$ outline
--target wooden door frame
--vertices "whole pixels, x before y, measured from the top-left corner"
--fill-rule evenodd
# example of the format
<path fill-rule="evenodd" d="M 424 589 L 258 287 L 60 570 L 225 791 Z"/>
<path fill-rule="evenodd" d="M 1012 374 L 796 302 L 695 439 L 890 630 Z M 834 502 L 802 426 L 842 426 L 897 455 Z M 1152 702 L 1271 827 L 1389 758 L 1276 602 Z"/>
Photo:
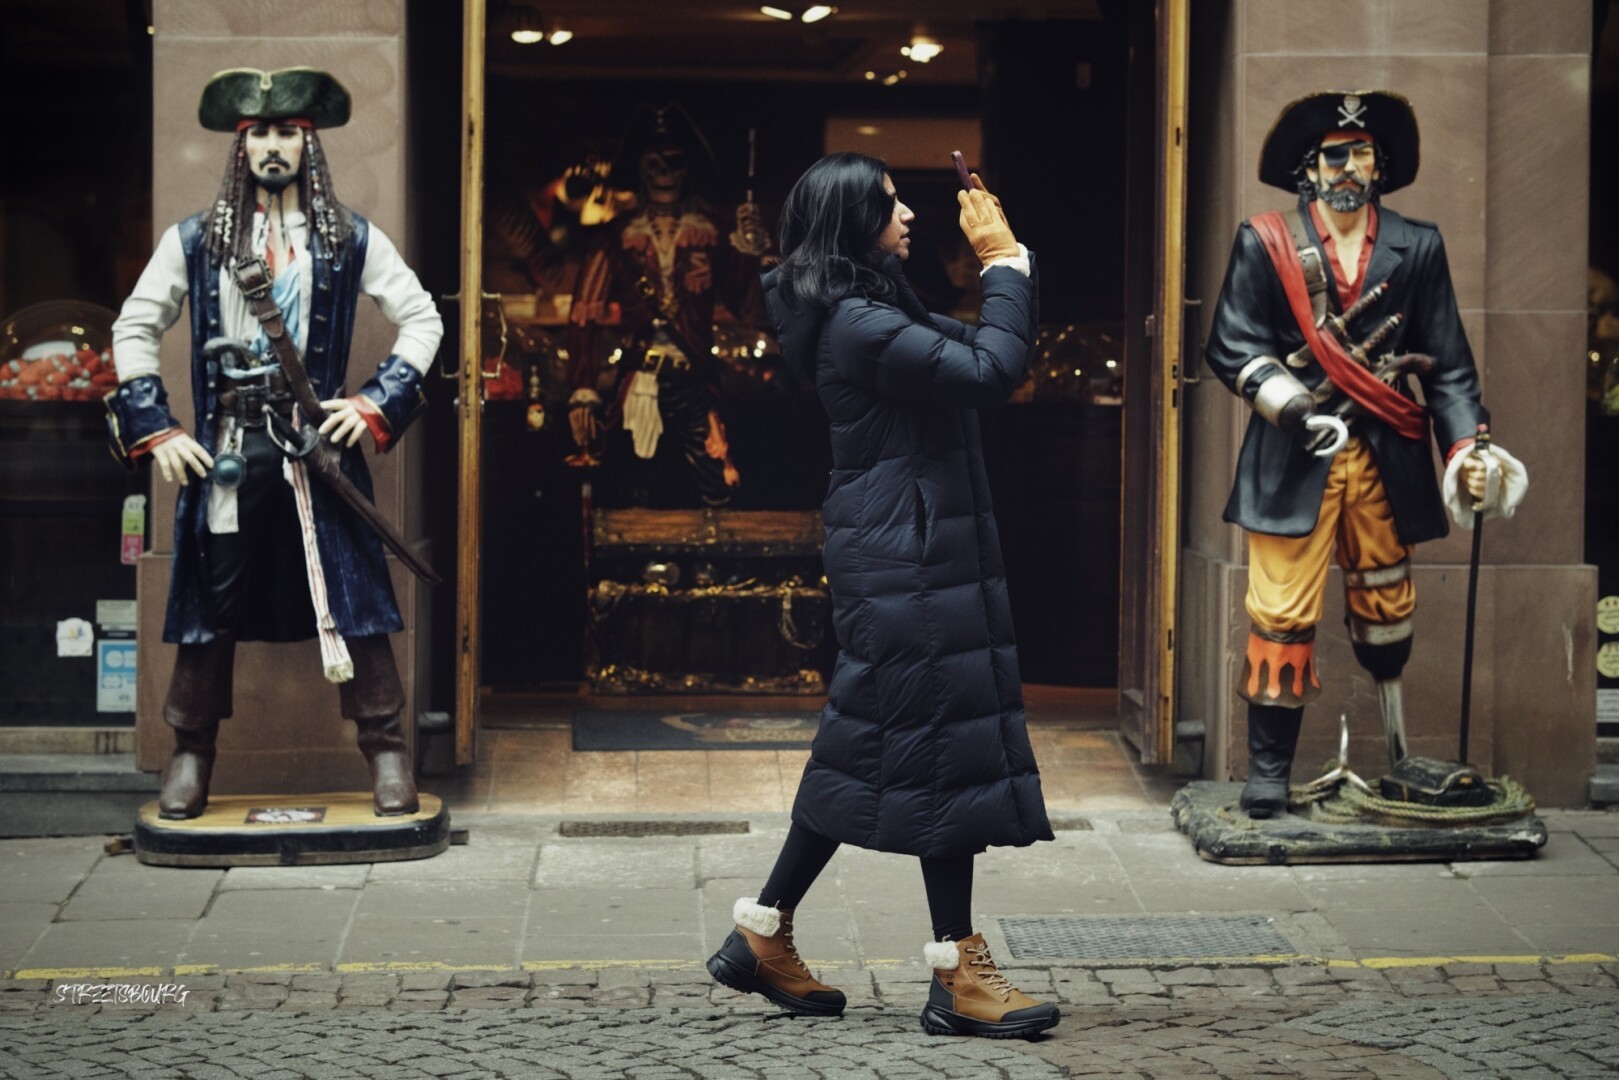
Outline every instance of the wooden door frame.
<path fill-rule="evenodd" d="M 1124 498 L 1121 526 L 1120 729 L 1147 764 L 1168 764 L 1173 757 L 1176 689 L 1176 607 L 1178 592 L 1184 320 L 1188 61 L 1190 0 L 1157 0 L 1154 6 L 1154 183 L 1151 310 L 1145 313 L 1127 302 L 1127 320 L 1141 317 L 1141 328 L 1128 324 L 1125 397 L 1126 425 L 1122 469 Z M 1145 276 L 1127 269 L 1127 281 L 1145 283 Z"/>
<path fill-rule="evenodd" d="M 482 274 L 482 239 L 486 0 L 463 0 L 463 104 L 461 154 L 461 216 L 459 332 L 460 356 L 456 410 L 459 448 L 457 530 L 455 652 L 455 759 L 458 766 L 475 762 L 481 670 L 480 626 L 481 590 L 479 559 L 481 512 L 481 456 L 484 389 L 481 352 Z"/>

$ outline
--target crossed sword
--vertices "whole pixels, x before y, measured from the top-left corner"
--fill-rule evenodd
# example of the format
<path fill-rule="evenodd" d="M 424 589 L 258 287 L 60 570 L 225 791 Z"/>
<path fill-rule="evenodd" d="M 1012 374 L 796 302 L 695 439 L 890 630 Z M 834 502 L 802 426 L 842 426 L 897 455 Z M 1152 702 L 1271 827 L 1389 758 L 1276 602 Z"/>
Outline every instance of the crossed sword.
<path fill-rule="evenodd" d="M 1387 293 L 1389 283 L 1385 281 L 1368 290 L 1342 315 L 1327 313 L 1317 325 L 1332 333 L 1356 363 L 1393 388 L 1406 374 L 1425 376 L 1431 372 L 1435 362 L 1431 356 L 1415 353 L 1397 355 L 1385 354 L 1374 361 L 1373 353 L 1404 320 L 1398 312 L 1389 316 L 1361 342 L 1355 342 L 1349 331 L 1349 324 Z M 1334 416 L 1343 422 L 1364 411 L 1349 395 L 1341 390 L 1327 377 L 1311 392 L 1318 415 Z M 1317 453 L 1331 445 L 1336 436 L 1336 427 L 1320 429 L 1306 445 L 1308 452 Z M 1287 357 L 1286 362 L 1290 368 L 1303 368 L 1315 357 L 1306 343 Z"/>

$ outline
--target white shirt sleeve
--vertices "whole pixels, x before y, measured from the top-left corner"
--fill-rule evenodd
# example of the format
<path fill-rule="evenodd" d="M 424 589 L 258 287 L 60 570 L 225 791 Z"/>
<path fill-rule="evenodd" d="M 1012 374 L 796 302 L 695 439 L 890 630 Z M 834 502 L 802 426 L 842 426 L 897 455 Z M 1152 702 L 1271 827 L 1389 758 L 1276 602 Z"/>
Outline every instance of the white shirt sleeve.
<path fill-rule="evenodd" d="M 160 343 L 162 335 L 177 321 L 188 291 L 185 257 L 178 234 L 178 226 L 172 224 L 162 235 L 155 251 L 112 327 L 114 363 L 120 382 L 160 372 Z"/>
<path fill-rule="evenodd" d="M 981 275 L 990 268 L 997 266 L 1008 266 L 1016 270 L 1026 277 L 1030 277 L 1032 273 L 1028 248 L 1019 241 L 1018 246 L 1020 254 L 1016 256 L 1008 256 L 993 260 L 981 269 Z"/>
<path fill-rule="evenodd" d="M 421 285 L 416 275 L 404 261 L 392 241 L 373 224 L 370 229 L 366 260 L 360 283 L 361 289 L 375 300 L 383 314 L 398 328 L 398 335 L 391 352 L 405 360 L 424 375 L 428 373 L 443 334 L 442 319 L 430 295 Z"/>

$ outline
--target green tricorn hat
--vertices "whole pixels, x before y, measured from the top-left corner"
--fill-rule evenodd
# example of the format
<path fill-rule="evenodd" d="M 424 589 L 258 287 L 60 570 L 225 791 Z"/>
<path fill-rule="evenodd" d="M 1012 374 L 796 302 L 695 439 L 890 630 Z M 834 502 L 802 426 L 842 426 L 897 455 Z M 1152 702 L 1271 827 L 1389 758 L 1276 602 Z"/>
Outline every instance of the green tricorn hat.
<path fill-rule="evenodd" d="M 330 73 L 306 67 L 292 67 L 270 72 L 245 68 L 224 70 L 212 76 L 204 88 L 198 107 L 199 122 L 207 130 L 235 133 L 243 120 L 306 118 L 318 129 L 338 127 L 348 122 L 351 110 L 350 94 Z"/>
<path fill-rule="evenodd" d="M 1380 188 L 1385 193 L 1404 187 L 1415 179 L 1419 165 L 1420 139 L 1414 109 L 1405 97 L 1385 91 L 1326 91 L 1308 95 L 1285 106 L 1263 142 L 1258 176 L 1263 183 L 1292 192 L 1296 191 L 1301 160 L 1328 134 L 1338 132 L 1369 134 L 1383 150 L 1385 159 Z"/>

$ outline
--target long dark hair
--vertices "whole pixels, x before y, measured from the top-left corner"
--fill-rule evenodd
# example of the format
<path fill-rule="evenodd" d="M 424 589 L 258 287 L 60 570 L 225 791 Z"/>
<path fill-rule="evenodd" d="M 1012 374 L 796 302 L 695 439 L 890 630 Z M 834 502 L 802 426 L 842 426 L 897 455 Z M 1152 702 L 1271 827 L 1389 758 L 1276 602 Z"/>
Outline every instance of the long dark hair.
<path fill-rule="evenodd" d="M 826 156 L 809 168 L 789 191 L 781 216 L 781 281 L 788 294 L 799 301 L 827 309 L 849 295 L 862 295 L 887 301 L 896 297 L 895 283 L 880 269 L 886 256 L 876 244 L 892 218 L 896 197 L 884 190 L 883 181 L 888 171 L 883 161 L 859 153 L 845 152 Z"/>
<path fill-rule="evenodd" d="M 204 245 L 208 253 L 230 266 L 252 255 L 252 228 L 256 205 L 257 182 L 250 169 L 245 148 L 246 128 L 234 138 L 227 164 L 215 202 L 206 213 Z M 310 225 L 310 248 L 315 257 L 331 258 L 339 252 L 352 232 L 353 222 L 349 211 L 336 197 L 320 140 L 314 129 L 305 127 L 302 162 L 295 182 L 299 185 L 300 205 Z"/>

